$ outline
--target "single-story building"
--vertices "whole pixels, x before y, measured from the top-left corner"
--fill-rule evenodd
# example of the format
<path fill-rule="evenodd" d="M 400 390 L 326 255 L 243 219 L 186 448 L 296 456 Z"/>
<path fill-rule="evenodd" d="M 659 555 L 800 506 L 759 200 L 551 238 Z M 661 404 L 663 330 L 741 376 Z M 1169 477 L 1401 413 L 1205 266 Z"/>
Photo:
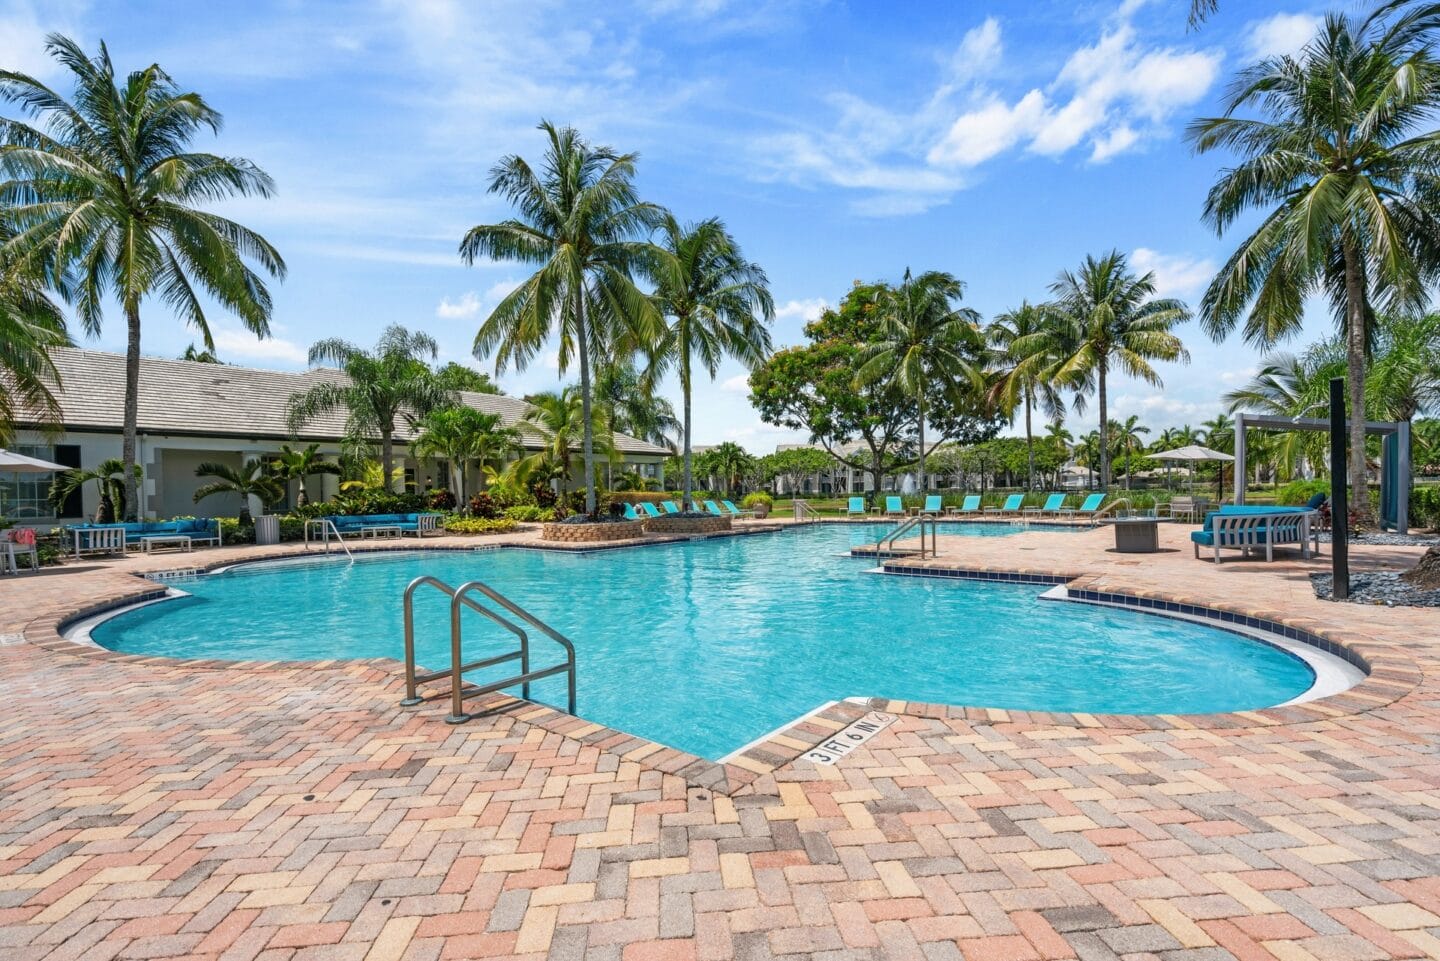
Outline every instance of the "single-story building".
<path fill-rule="evenodd" d="M 273 457 L 284 443 L 293 447 L 317 443 L 332 461 L 340 454 L 347 416 L 343 410 L 314 419 L 297 433 L 290 432 L 285 417 L 290 396 L 323 381 L 344 381 L 346 375 L 329 367 L 291 372 L 146 357 L 140 361 L 137 460 L 143 470 L 140 515 L 146 518 L 235 515 L 239 498 L 221 494 L 195 504 L 194 491 L 210 480 L 196 476 L 196 467 L 205 462 L 222 462 L 238 467 L 247 459 Z M 15 451 L 88 470 L 109 458 L 121 458 L 126 357 L 121 354 L 66 347 L 52 353 L 63 386 L 55 392 L 62 412 L 63 435 L 49 438 L 22 420 Z M 48 526 L 94 516 L 100 498 L 96 484 L 88 484 L 58 512 L 48 502 L 51 474 L 0 474 L 0 513 L 20 522 Z M 396 465 L 403 465 L 407 485 L 449 487 L 451 473 L 446 462 L 409 456 L 408 444 L 416 434 L 404 420 L 396 427 Z M 507 426 L 520 427 L 527 451 L 540 450 L 543 439 L 523 418 L 530 404 L 506 395 L 461 392 L 462 403 L 499 416 Z M 669 449 L 631 437 L 616 434 L 613 441 L 620 461 L 613 472 L 632 471 L 658 480 Z M 305 485 L 312 500 L 337 493 L 340 477 L 318 474 Z M 281 508 L 293 503 L 299 487 L 293 483 Z M 572 488 L 583 484 L 583 469 L 577 463 Z M 478 487 L 478 471 L 470 471 L 471 487 Z"/>

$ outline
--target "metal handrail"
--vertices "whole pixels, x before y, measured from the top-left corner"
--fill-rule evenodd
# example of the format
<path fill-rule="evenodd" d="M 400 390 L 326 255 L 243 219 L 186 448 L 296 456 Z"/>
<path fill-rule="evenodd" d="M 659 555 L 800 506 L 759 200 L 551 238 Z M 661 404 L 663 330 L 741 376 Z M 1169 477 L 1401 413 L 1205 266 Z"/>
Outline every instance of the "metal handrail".
<path fill-rule="evenodd" d="M 929 524 L 931 533 L 931 546 L 928 552 L 933 556 L 938 556 L 938 523 L 936 515 L 932 513 L 921 513 L 902 522 L 889 534 L 879 540 L 876 546 L 877 556 L 895 554 L 895 543 L 900 536 L 918 527 L 920 532 L 920 556 L 923 560 L 926 553 L 925 536 L 925 525 Z M 890 546 L 888 551 L 885 547 L 887 541 Z"/>
<path fill-rule="evenodd" d="M 812 522 L 820 519 L 821 515 L 813 508 L 809 505 L 807 500 L 797 498 L 793 498 L 792 502 L 793 518 L 795 522 L 800 523 Z"/>
<path fill-rule="evenodd" d="M 305 521 L 304 536 L 305 550 L 309 552 L 311 537 L 312 525 L 318 525 L 323 536 L 322 541 L 325 552 L 329 553 L 330 537 L 333 531 L 335 539 L 349 559 L 353 561 L 353 555 L 337 528 L 332 519 L 326 517 L 309 519 Z"/>
<path fill-rule="evenodd" d="M 406 691 L 402 706 L 413 706 L 424 701 L 417 693 L 417 685 L 449 676 L 451 680 L 451 715 L 446 718 L 447 723 L 458 724 L 470 719 L 463 711 L 463 698 L 489 693 L 521 684 L 523 699 L 530 699 L 530 682 L 561 673 L 567 673 L 568 713 L 576 714 L 575 648 L 570 641 L 538 618 L 482 582 L 471 581 L 454 588 L 433 576 L 422 576 L 412 581 L 406 588 L 403 599 Z M 417 674 L 415 665 L 413 599 L 418 588 L 429 585 L 450 597 L 451 669 Z M 520 648 L 506 654 L 462 664 L 462 606 L 482 614 L 517 637 Z M 566 655 L 563 663 L 532 671 L 530 667 L 529 634 L 511 620 L 471 598 L 473 592 L 480 593 L 561 645 Z M 519 659 L 521 674 L 485 685 L 464 687 L 463 673 Z"/>

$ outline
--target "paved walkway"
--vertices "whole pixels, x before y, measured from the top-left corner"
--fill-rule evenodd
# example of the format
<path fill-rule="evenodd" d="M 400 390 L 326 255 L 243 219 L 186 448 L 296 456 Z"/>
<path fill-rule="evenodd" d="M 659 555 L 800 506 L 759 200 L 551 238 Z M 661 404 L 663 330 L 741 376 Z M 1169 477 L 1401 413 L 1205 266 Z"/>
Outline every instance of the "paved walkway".
<path fill-rule="evenodd" d="M 36 634 L 82 596 L 111 597 L 147 589 L 131 572 L 223 557 L 221 551 L 97 563 L 0 583 L 0 635 L 30 638 L 0 645 L 0 958 L 432 959 L 489 957 L 666 959 L 723 958 L 1107 959 L 1341 961 L 1440 955 L 1440 613 L 1327 604 L 1309 595 L 1306 563 L 1197 562 L 1166 529 L 1168 553 L 1142 558 L 1111 554 L 1107 531 L 984 539 L 942 538 L 940 562 L 958 567 L 1081 573 L 1112 592 L 1204 597 L 1237 608 L 1279 609 L 1413 666 L 1395 695 L 1297 724 L 1266 719 L 1215 726 L 1179 718 L 1129 721 L 917 708 L 832 768 L 794 760 L 726 796 L 654 767 L 650 751 L 621 752 L 529 722 L 524 706 L 500 701 L 496 715 L 454 729 L 441 723 L 442 705 L 403 712 L 393 672 L 370 664 L 222 669 L 72 655 Z M 1410 563 L 1415 550 L 1357 550 L 1358 566 Z"/>

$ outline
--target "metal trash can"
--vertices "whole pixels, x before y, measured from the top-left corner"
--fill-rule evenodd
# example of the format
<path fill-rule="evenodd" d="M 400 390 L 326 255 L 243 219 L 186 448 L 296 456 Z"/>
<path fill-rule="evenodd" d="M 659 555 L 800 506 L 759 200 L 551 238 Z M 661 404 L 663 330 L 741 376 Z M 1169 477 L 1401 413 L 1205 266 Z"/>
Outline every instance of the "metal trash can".
<path fill-rule="evenodd" d="M 271 545 L 278 544 L 280 540 L 279 531 L 279 515 L 263 515 L 255 518 L 255 541 L 257 545 Z"/>

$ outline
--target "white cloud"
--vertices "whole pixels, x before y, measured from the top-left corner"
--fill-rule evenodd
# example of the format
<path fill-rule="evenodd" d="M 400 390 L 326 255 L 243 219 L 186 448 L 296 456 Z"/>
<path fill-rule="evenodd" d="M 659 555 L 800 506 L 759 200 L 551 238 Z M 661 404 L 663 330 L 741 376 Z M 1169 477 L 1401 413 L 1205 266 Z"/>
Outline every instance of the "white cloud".
<path fill-rule="evenodd" d="M 44 49 L 46 36 L 53 31 L 74 37 L 78 34 L 77 23 L 83 10 L 83 4 L 69 0 L 49 0 L 42 7 L 28 0 L 19 0 L 5 5 L 0 11 L 0 64 L 5 69 L 28 74 L 47 82 L 62 73 L 63 69 Z"/>
<path fill-rule="evenodd" d="M 1012 147 L 1023 138 L 1035 136 L 1041 128 L 1048 112 L 1044 94 L 1037 90 L 1032 90 L 1012 106 L 993 96 L 987 102 L 957 118 L 941 140 L 930 149 L 926 158 L 933 165 L 966 167 L 975 166 Z"/>
<path fill-rule="evenodd" d="M 829 305 L 827 299 L 820 297 L 802 299 L 792 299 L 777 307 L 775 311 L 775 319 L 796 319 L 806 322 L 816 319 Z"/>
<path fill-rule="evenodd" d="M 721 382 L 720 386 L 723 391 L 734 393 L 748 394 L 750 389 L 749 382 L 749 375 L 743 373 L 728 378 Z"/>
<path fill-rule="evenodd" d="M 1247 25 L 1245 32 L 1247 36 L 1246 53 L 1252 61 L 1276 56 L 1294 55 L 1314 37 L 1321 23 L 1321 18 L 1313 15 L 1296 13 L 1281 13 L 1262 20 L 1254 21 Z"/>
<path fill-rule="evenodd" d="M 467 291 L 454 301 L 443 297 L 435 311 L 436 316 L 443 319 L 461 319 L 475 316 L 480 311 L 482 304 L 479 295 L 473 291 Z"/>
<path fill-rule="evenodd" d="M 292 341 L 280 337 L 258 338 L 248 331 L 220 328 L 212 331 L 217 354 L 223 361 L 231 361 L 236 359 L 288 364 L 302 366 L 308 363 L 308 350 Z"/>
<path fill-rule="evenodd" d="M 1000 62 L 1003 52 L 1003 44 L 999 22 L 994 16 L 990 16 L 978 26 L 967 31 L 951 59 L 951 70 L 955 80 L 979 76 Z"/>
<path fill-rule="evenodd" d="M 1195 298 L 1206 288 L 1216 275 L 1218 267 L 1214 261 L 1204 258 L 1164 254 L 1149 248 L 1141 247 L 1133 251 L 1129 259 L 1130 266 L 1139 274 L 1153 273 L 1158 295 L 1165 297 L 1175 297 L 1189 300 Z"/>

